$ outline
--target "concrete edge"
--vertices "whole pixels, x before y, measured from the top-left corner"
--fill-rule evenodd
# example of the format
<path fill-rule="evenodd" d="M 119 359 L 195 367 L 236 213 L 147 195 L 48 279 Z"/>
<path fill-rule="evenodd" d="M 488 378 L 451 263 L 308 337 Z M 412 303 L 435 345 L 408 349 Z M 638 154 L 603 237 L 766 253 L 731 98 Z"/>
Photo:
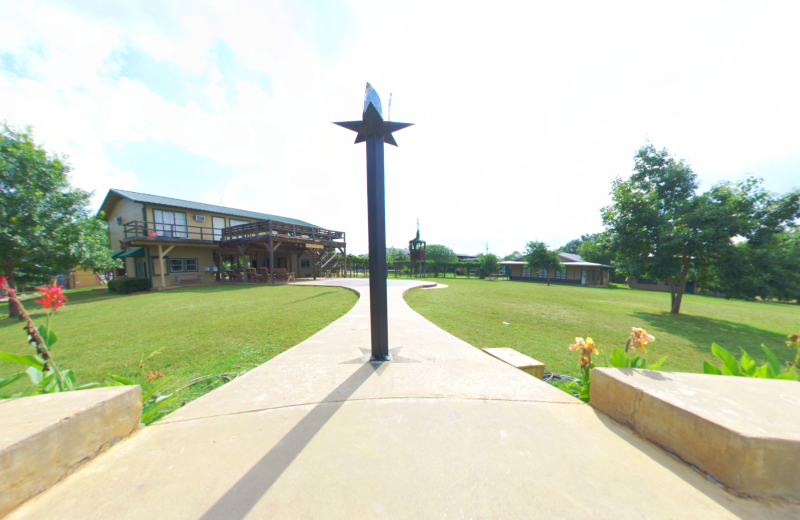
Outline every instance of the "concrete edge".
<path fill-rule="evenodd" d="M 754 497 L 784 501 L 795 504 L 800 504 L 800 487 L 797 479 L 792 476 L 796 470 L 796 456 L 800 449 L 790 450 L 787 442 L 769 438 L 757 438 L 738 432 L 651 394 L 645 390 L 612 375 L 624 373 L 622 369 L 603 368 L 592 370 L 592 396 L 589 405 L 619 423 L 720 483 L 734 495 L 750 498 Z"/>
<path fill-rule="evenodd" d="M 407 302 L 405 302 L 405 298 L 406 294 L 413 290 L 417 289 L 421 289 L 434 288 L 439 284 L 435 283 L 426 282 L 416 286 L 410 287 L 408 288 L 402 293 L 401 298 L 403 298 L 404 302 L 407 306 Z"/>
<path fill-rule="evenodd" d="M 0 467 L 4 469 L 0 475 L 0 517 L 4 516 L 29 499 L 41 493 L 71 474 L 82 465 L 138 429 L 142 411 L 142 392 L 138 385 L 121 387 L 111 387 L 119 393 L 109 396 L 107 392 L 99 395 L 96 401 L 69 415 L 59 413 L 49 424 L 12 444 L 0 452 Z M 28 397 L 31 407 L 37 407 L 36 398 L 45 397 L 66 402 L 77 393 L 98 391 L 102 389 L 93 389 Z"/>

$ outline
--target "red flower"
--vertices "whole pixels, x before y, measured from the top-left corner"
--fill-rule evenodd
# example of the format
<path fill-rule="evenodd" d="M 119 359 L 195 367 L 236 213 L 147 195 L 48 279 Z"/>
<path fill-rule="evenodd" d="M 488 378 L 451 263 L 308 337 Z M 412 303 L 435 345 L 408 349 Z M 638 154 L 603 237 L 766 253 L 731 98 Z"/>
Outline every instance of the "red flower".
<path fill-rule="evenodd" d="M 63 286 L 53 286 L 38 289 L 43 293 L 41 300 L 36 300 L 35 303 L 39 303 L 46 309 L 53 309 L 54 312 L 65 303 L 69 303 L 62 291 Z"/>

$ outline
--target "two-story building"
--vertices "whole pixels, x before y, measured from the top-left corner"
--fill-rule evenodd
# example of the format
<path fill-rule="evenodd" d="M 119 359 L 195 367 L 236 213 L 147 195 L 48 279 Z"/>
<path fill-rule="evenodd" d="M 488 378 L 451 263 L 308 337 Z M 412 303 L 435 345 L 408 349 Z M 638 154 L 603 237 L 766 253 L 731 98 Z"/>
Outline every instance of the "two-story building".
<path fill-rule="evenodd" d="M 191 283 L 208 284 L 224 279 L 227 268 L 237 267 L 240 273 L 254 272 L 274 281 L 269 275 L 277 269 L 302 277 L 315 276 L 319 270 L 329 269 L 346 256 L 345 233 L 326 229 L 301 220 L 269 214 L 122 190 L 111 189 L 99 210 L 105 214 L 113 257 L 124 262 L 124 267 L 115 274 L 151 278 L 154 289 Z"/>
<path fill-rule="evenodd" d="M 569 285 L 575 285 L 597 287 L 606 287 L 609 283 L 613 266 L 584 261 L 579 255 L 564 253 L 557 254 L 563 270 L 558 271 L 554 269 L 532 272 L 525 261 L 504 261 L 498 262 L 503 268 L 504 274 L 508 276 L 509 280 Z"/>

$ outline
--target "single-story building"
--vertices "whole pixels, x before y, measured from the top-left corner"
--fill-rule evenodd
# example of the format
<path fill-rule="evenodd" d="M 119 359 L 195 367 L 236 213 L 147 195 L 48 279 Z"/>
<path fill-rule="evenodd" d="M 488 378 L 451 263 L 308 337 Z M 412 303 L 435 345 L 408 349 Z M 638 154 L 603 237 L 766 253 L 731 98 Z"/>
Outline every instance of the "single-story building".
<path fill-rule="evenodd" d="M 301 220 L 269 214 L 122 190 L 111 189 L 100 208 L 107 221 L 112 257 L 124 261 L 124 267 L 116 271 L 115 276 L 133 276 L 151 278 L 154 289 L 189 284 L 210 284 L 223 279 L 224 263 L 265 276 L 279 268 L 298 277 L 315 276 L 318 270 L 343 269 L 346 255 L 345 233 L 326 229 Z"/>
<path fill-rule="evenodd" d="M 503 273 L 513 281 L 518 281 L 599 287 L 606 287 L 609 283 L 613 266 L 584 261 L 579 255 L 564 253 L 559 253 L 558 258 L 564 269 L 560 271 L 552 269 L 532 273 L 525 261 L 504 261 L 498 262 L 503 268 Z"/>

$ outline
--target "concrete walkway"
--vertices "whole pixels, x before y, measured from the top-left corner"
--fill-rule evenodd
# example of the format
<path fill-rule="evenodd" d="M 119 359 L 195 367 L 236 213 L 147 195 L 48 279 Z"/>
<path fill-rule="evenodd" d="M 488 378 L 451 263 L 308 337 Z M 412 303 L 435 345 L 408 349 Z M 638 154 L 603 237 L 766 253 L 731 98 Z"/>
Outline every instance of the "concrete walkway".
<path fill-rule="evenodd" d="M 98 456 L 64 481 L 15 510 L 8 518 L 123 519 L 366 518 L 615 518 L 798 518 L 800 509 L 734 497 L 682 463 L 572 397 L 489 356 L 445 332 L 411 310 L 403 301 L 402 294 L 420 282 L 389 280 L 389 337 L 393 363 L 376 365 L 365 362 L 369 355 L 369 292 L 367 279 L 318 280 L 317 285 L 348 287 L 362 296 L 350 312 L 312 337 L 238 379 L 202 397 Z"/>

